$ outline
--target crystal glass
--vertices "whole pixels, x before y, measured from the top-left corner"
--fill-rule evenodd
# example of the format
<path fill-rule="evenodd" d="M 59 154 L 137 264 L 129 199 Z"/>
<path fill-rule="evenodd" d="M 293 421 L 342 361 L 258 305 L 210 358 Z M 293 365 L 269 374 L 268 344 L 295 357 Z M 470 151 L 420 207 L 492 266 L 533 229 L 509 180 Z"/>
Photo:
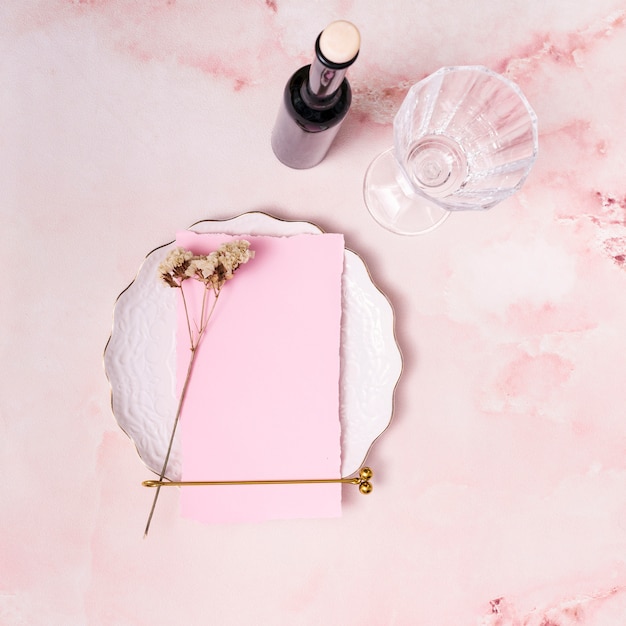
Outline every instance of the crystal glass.
<path fill-rule="evenodd" d="M 489 209 L 519 190 L 530 172 L 538 151 L 537 117 L 518 86 L 504 77 L 482 66 L 458 66 L 443 68 L 414 85 L 409 91 L 394 119 L 394 146 L 377 157 L 368 168 L 364 183 L 364 198 L 368 209 L 376 221 L 392 232 L 409 235 L 429 232 L 441 224 L 452 211 L 462 210 Z"/>

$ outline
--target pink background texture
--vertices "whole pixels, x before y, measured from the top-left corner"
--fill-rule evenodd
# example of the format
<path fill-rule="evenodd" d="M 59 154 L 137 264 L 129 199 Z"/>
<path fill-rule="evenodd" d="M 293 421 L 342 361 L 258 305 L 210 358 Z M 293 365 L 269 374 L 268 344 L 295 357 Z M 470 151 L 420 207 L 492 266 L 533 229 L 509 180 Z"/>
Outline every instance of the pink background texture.
<path fill-rule="evenodd" d="M 622 0 L 566 1 L 358 0 L 197 2 L 97 0 L 7 0 L 0 4 L 0 171 L 2 246 L 0 445 L 0 624 L 11 626 L 312 625 L 375 626 L 621 626 L 626 623 L 626 438 L 624 364 L 626 321 L 626 10 Z M 208 526 L 180 517 L 177 494 L 162 497 L 148 540 L 141 538 L 152 495 L 140 482 L 151 477 L 112 415 L 102 360 L 116 297 L 132 278 L 145 255 L 199 219 L 224 219 L 253 209 L 318 224 L 327 232 L 344 233 L 346 245 L 362 254 L 376 282 L 393 302 L 404 365 L 392 424 L 366 460 L 376 473 L 374 491 L 367 498 L 345 487 L 342 518 Z M 395 236 L 375 224 L 362 203 L 362 178 L 371 159 L 392 144 L 392 118 L 410 85 L 444 65 L 483 64 L 519 83 L 539 117 L 540 155 L 522 191 L 488 212 L 455 214 L 428 237 Z M 314 170 L 292 171 L 273 158 L 269 137 L 286 80 L 298 67 L 310 61 L 316 36 L 331 20 L 352 20 L 361 30 L 363 46 L 349 74 L 354 94 L 352 109 L 328 157 Z"/>

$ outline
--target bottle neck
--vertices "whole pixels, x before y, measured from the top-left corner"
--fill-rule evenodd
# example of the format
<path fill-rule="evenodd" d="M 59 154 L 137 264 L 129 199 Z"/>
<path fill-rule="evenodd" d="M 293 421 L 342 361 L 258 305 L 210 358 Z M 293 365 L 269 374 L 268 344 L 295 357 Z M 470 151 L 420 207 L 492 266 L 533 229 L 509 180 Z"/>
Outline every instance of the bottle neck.
<path fill-rule="evenodd" d="M 347 68 L 339 69 L 334 69 L 326 66 L 317 56 L 310 65 L 308 84 L 308 89 L 310 94 L 322 100 L 325 100 L 333 96 L 340 87 L 346 75 Z"/>
<path fill-rule="evenodd" d="M 343 82 L 348 69 L 357 58 L 358 52 L 352 59 L 345 63 L 337 64 L 325 58 L 320 49 L 320 36 L 316 39 L 315 50 L 316 54 L 314 59 L 310 66 L 308 80 L 304 86 L 304 90 L 303 97 L 309 106 L 323 106 L 333 100 L 335 95 L 339 96 L 339 91 Z"/>

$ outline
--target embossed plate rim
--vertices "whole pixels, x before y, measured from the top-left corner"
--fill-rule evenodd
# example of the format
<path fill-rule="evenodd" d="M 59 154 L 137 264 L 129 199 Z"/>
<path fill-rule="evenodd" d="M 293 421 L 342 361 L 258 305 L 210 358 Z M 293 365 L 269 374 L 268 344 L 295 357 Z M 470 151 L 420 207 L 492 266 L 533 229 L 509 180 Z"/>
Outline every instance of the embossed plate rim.
<path fill-rule="evenodd" d="M 388 367 L 393 384 L 389 383 L 385 387 L 387 414 L 378 418 L 375 434 L 366 435 L 368 445 L 358 448 L 364 450 L 352 459 L 345 457 L 344 429 L 347 417 L 343 415 L 343 405 L 341 418 L 342 426 L 342 476 L 348 476 L 357 471 L 367 457 L 373 445 L 388 428 L 393 418 L 395 393 L 403 368 L 403 359 L 395 333 L 395 314 L 392 304 L 382 290 L 376 285 L 364 260 L 353 250 L 346 248 L 345 253 L 346 264 L 345 269 L 346 276 L 354 278 L 358 286 L 368 292 L 370 297 L 378 298 L 377 311 L 388 322 L 383 330 L 386 337 L 385 355 L 386 361 L 383 366 Z M 305 232 L 314 233 L 324 233 L 320 227 L 310 222 L 281 219 L 266 212 L 252 211 L 224 219 L 206 219 L 193 223 L 188 229 L 200 232 L 224 232 L 228 234 L 262 234 L 278 236 L 286 236 Z M 116 331 L 116 312 L 120 304 L 125 298 L 132 297 L 133 287 L 140 278 L 146 264 L 151 256 L 165 250 L 175 242 L 169 242 L 152 250 L 145 258 L 133 280 L 119 295 L 114 305 L 112 330 L 106 345 L 103 358 L 105 370 L 111 389 L 111 409 L 118 425 L 133 443 L 141 460 L 150 471 L 158 474 L 158 470 L 146 460 L 145 450 L 129 432 L 127 427 L 128 421 L 120 416 L 115 408 L 115 380 L 119 373 L 112 364 L 111 348 Z M 344 329 L 342 321 L 342 377 L 344 367 L 343 345 Z M 344 305 L 344 315 L 349 295 L 343 291 Z M 342 378 L 342 396 L 347 395 Z M 292 232 L 278 232 L 286 229 Z M 160 287 L 155 279 L 155 287 Z M 169 478 L 176 479 L 176 475 Z"/>

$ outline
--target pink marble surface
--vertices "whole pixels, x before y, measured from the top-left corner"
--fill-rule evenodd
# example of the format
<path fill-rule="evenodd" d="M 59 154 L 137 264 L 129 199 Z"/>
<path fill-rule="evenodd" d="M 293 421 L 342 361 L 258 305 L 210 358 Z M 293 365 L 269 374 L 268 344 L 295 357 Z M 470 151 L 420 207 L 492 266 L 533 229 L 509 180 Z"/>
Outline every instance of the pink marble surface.
<path fill-rule="evenodd" d="M 626 322 L 626 136 L 623 99 L 626 92 L 626 11 L 622 0 L 465 2 L 342 0 L 323 2 L 160 2 L 7 0 L 0 5 L 0 181 L 3 231 L 2 392 L 0 403 L 0 624 L 26 626 L 218 624 L 231 625 L 622 626 L 626 621 L 626 389 L 623 371 Z M 209 527 L 180 518 L 175 494 L 162 498 L 148 541 L 141 538 L 151 495 L 140 483 L 150 476 L 112 416 L 101 359 L 116 296 L 131 279 L 143 255 L 198 219 L 227 217 L 249 210 L 267 210 L 285 218 L 308 219 L 345 236 L 347 245 L 364 255 L 377 281 L 394 302 L 405 365 L 394 423 L 367 459 L 377 473 L 375 490 L 367 499 L 346 489 L 343 518 Z M 523 191 L 488 213 L 454 215 L 439 230 L 424 238 L 401 238 L 379 228 L 367 214 L 361 196 L 362 175 L 371 159 L 391 143 L 390 121 L 409 85 L 445 64 L 485 64 L 519 82 L 540 120 L 540 157 Z M 363 50 L 351 73 L 354 107 L 329 157 L 313 171 L 291 171 L 275 161 L 268 139 L 285 79 L 309 57 L 316 33 L 336 17 L 354 21 L 362 31 Z"/>

